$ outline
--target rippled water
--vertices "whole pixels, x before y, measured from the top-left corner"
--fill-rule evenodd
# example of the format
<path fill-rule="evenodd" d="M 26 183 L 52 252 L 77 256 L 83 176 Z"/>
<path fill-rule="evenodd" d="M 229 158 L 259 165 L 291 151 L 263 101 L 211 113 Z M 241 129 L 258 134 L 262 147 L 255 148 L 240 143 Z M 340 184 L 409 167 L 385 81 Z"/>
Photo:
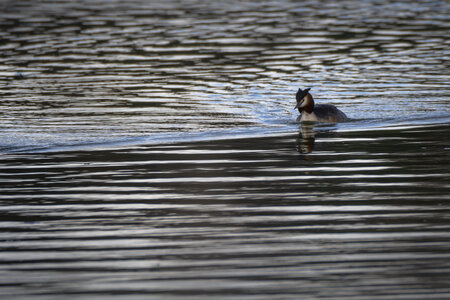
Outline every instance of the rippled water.
<path fill-rule="evenodd" d="M 47 299 L 124 299 L 450 299 L 449 140 L 450 115 L 448 57 L 449 5 L 443 1 L 227 1 L 96 1 L 5 1 L 0 3 L 0 202 L 1 216 L 0 297 Z M 352 120 L 339 124 L 297 124 L 294 94 L 299 87 L 311 87 L 317 102 L 337 104 Z"/>

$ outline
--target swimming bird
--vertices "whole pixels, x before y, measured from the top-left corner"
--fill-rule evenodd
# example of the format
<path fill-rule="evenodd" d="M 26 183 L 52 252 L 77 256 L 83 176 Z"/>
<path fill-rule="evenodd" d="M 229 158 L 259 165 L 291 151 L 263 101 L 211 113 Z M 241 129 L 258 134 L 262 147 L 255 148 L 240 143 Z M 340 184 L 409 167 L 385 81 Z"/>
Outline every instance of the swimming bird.
<path fill-rule="evenodd" d="M 297 93 L 296 96 L 297 105 L 295 106 L 299 111 L 301 115 L 297 119 L 297 121 L 302 122 L 309 121 L 324 122 L 328 122 L 332 123 L 341 122 L 347 121 L 348 119 L 344 112 L 340 110 L 333 105 L 329 104 L 315 104 L 312 96 L 309 92 L 311 88 L 306 88 L 304 91 L 300 88 Z"/>

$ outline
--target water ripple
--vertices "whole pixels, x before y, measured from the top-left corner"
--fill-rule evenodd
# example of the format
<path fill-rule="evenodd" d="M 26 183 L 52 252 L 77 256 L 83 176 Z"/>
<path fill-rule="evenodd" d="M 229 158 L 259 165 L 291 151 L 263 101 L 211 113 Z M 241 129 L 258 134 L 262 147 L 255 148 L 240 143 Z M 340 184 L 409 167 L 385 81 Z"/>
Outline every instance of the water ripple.
<path fill-rule="evenodd" d="M 19 299 L 115 299 L 321 299 L 450 299 L 449 278 L 449 159 L 448 42 L 448 4 L 442 1 L 307 1 L 300 4 L 290 1 L 101 1 L 18 1 L 0 3 L 0 183 L 1 238 L 0 297 Z M 294 93 L 300 87 L 311 87 L 316 101 L 336 104 L 352 118 L 346 124 L 296 124 Z"/>
<path fill-rule="evenodd" d="M 381 3 L 347 3 L 337 6 L 326 1 L 311 2 L 301 7 L 285 1 L 274 6 L 270 1 L 257 7 L 243 3 L 224 4 L 189 1 L 182 7 L 175 2 L 152 3 L 151 7 L 144 1 L 133 1 L 126 5 L 116 1 L 109 4 L 86 2 L 76 5 L 61 1 L 33 6 L 20 2 L 3 6 L 1 68 L 3 89 L 1 143 L 3 149 L 13 149 L 22 145 L 41 147 L 87 143 L 100 140 L 108 141 L 125 137 L 184 131 L 200 131 L 252 126 L 268 127 L 286 125 L 286 120 L 295 119 L 291 109 L 294 91 L 300 86 L 313 86 L 317 100 L 338 104 L 353 118 L 388 118 L 401 115 L 418 117 L 430 111 L 440 115 L 449 109 L 445 98 L 447 86 L 445 46 L 446 23 L 444 3 L 422 1 L 407 5 L 385 1 Z M 46 136 L 49 131 L 56 133 L 51 137 Z"/>

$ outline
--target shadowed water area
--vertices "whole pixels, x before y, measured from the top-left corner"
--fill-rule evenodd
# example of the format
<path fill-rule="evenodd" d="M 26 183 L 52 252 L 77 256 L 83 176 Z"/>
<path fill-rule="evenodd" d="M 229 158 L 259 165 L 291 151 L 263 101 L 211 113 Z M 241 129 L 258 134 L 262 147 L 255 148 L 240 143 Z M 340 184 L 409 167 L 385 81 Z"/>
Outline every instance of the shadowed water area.
<path fill-rule="evenodd" d="M 444 1 L 186 1 L 6 1 L 0 2 L 0 298 L 32 299 L 319 299 L 450 299 L 450 188 L 449 13 L 450 5 Z M 338 124 L 298 124 L 294 93 L 300 88 L 310 87 L 317 103 L 334 103 L 352 120 Z"/>

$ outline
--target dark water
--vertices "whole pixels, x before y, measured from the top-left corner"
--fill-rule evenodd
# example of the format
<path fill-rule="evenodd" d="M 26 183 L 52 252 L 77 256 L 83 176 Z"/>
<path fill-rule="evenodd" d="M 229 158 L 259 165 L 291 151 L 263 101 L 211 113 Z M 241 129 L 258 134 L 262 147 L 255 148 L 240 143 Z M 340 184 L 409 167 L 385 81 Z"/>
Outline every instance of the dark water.
<path fill-rule="evenodd" d="M 0 227 L 0 298 L 31 299 L 450 299 L 450 133 L 448 5 L 445 1 L 243 1 L 97 1 L 0 1 Z M 297 124 L 294 95 L 298 87 L 311 87 L 317 101 L 336 104 L 353 120 L 340 124 Z"/>

